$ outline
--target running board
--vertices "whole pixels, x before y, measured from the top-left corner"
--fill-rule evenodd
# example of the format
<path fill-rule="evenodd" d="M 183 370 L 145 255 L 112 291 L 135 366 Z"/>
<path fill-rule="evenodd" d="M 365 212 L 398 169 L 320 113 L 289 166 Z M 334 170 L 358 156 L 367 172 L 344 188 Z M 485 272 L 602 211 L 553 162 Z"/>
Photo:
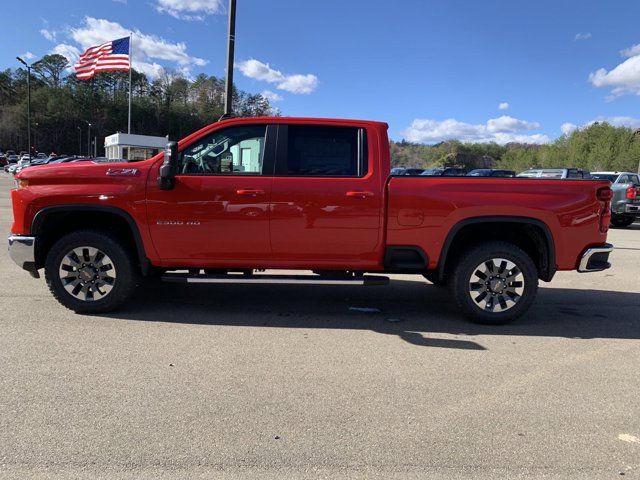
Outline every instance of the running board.
<path fill-rule="evenodd" d="M 169 273 L 162 276 L 162 280 L 166 282 L 200 284 L 287 284 L 310 285 L 346 285 L 373 286 L 386 285 L 390 282 L 388 277 L 367 275 L 355 277 L 339 277 L 304 275 L 200 275 L 189 274 Z"/>

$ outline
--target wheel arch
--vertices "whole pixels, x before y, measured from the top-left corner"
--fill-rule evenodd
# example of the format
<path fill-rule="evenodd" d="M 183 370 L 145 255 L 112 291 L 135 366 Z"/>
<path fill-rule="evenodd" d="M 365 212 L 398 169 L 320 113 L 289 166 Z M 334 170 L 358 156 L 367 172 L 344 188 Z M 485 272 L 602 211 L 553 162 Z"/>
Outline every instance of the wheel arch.
<path fill-rule="evenodd" d="M 465 219 L 455 224 L 448 234 L 443 245 L 436 270 L 437 277 L 440 281 L 444 279 L 447 269 L 453 262 L 454 254 L 460 249 L 470 244 L 470 234 L 480 232 L 486 232 L 488 228 L 493 227 L 486 240 L 505 240 L 504 235 L 499 235 L 506 233 L 507 239 L 527 252 L 532 258 L 538 270 L 539 278 L 546 282 L 551 281 L 556 272 L 555 242 L 549 226 L 544 222 L 538 219 L 528 217 L 506 216 L 483 216 Z M 507 230 L 510 225 L 516 229 Z"/>
<path fill-rule="evenodd" d="M 99 229 L 115 233 L 130 247 L 134 249 L 141 273 L 146 276 L 152 265 L 146 254 L 138 225 L 129 213 L 117 207 L 102 205 L 82 205 L 70 204 L 45 207 L 37 212 L 32 221 L 30 230 L 32 235 L 38 237 L 35 254 L 36 260 L 36 269 L 44 266 L 46 256 L 54 242 L 63 235 L 79 229 Z"/>

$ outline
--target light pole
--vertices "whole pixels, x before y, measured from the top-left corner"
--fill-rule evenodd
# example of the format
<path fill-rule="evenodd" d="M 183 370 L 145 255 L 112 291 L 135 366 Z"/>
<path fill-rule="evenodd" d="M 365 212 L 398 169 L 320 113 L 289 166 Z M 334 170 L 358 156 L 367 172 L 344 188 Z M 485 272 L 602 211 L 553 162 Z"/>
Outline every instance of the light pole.
<path fill-rule="evenodd" d="M 88 151 L 87 149 L 88 155 L 86 156 L 91 157 L 91 136 L 90 138 L 91 128 L 92 124 L 90 122 L 86 121 L 86 122 L 88 126 L 87 141 Z"/>
<path fill-rule="evenodd" d="M 82 130 L 81 126 L 77 126 L 79 142 L 78 155 L 79 156 L 83 155 L 82 154 L 82 146 L 81 148 L 82 139 L 81 141 Z"/>
<path fill-rule="evenodd" d="M 236 0 L 229 0 L 228 36 L 227 66 L 226 79 L 226 92 L 224 116 L 232 116 L 233 89 L 234 56 L 235 42 L 236 7 Z"/>
<path fill-rule="evenodd" d="M 19 57 L 16 57 L 17 60 L 24 65 L 27 69 L 28 98 L 27 107 L 28 127 L 27 131 L 28 135 L 28 155 L 31 156 L 31 123 L 30 119 L 31 105 L 30 107 L 31 100 L 30 77 L 31 66 L 27 64 L 24 60 Z"/>
<path fill-rule="evenodd" d="M 35 121 L 34 125 L 34 129 L 33 136 L 34 136 L 33 143 L 34 153 L 37 153 L 38 149 L 37 144 L 37 131 L 39 127 L 39 123 Z"/>

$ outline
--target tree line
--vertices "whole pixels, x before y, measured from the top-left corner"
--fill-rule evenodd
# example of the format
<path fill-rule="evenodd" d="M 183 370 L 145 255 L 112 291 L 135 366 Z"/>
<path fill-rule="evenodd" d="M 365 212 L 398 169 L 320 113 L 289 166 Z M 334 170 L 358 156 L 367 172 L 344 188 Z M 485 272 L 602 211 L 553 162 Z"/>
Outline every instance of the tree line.
<path fill-rule="evenodd" d="M 493 143 L 464 143 L 452 140 L 433 145 L 416 144 L 404 141 L 391 143 L 391 152 L 393 166 L 403 166 L 421 168 L 438 166 L 476 168 L 503 168 L 518 172 L 535 167 L 577 167 L 592 171 L 638 171 L 640 159 L 640 131 L 624 127 L 616 127 L 604 122 L 597 122 L 562 136 L 550 144 L 537 145 L 513 143 L 504 145 Z"/>
<path fill-rule="evenodd" d="M 99 156 L 103 154 L 104 137 L 115 132 L 127 132 L 129 72 L 101 72 L 90 81 L 78 81 L 73 73 L 68 73 L 69 64 L 66 58 L 57 54 L 45 55 L 32 65 L 31 88 L 31 119 L 32 145 L 37 151 L 72 154 L 87 153 L 88 123 L 91 123 L 91 142 L 96 136 Z M 202 127 L 218 120 L 224 111 L 225 84 L 222 78 L 200 74 L 194 79 L 188 79 L 176 72 L 166 71 L 158 78 L 151 80 L 143 73 L 132 70 L 132 133 L 165 136 L 178 140 Z M 27 70 L 23 68 L 0 70 L 0 148 L 27 151 Z M 233 99 L 234 113 L 243 116 L 258 116 L 273 113 L 268 100 L 259 94 L 251 94 L 234 88 Z"/>

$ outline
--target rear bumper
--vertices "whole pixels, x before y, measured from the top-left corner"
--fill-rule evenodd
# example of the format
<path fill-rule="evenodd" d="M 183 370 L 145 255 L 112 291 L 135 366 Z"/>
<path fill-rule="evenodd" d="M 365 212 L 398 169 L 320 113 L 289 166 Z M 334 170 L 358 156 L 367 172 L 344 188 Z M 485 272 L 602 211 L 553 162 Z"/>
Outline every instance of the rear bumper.
<path fill-rule="evenodd" d="M 9 254 L 12 259 L 17 265 L 26 270 L 37 279 L 39 276 L 36 268 L 35 259 L 35 251 L 36 237 L 17 235 L 10 235 L 8 238 L 8 246 Z"/>
<path fill-rule="evenodd" d="M 613 251 L 613 245 L 609 244 L 603 244 L 603 245 L 586 249 L 582 255 L 581 258 L 578 269 L 579 272 L 594 272 L 606 270 L 612 266 L 608 261 L 609 254 Z"/>

